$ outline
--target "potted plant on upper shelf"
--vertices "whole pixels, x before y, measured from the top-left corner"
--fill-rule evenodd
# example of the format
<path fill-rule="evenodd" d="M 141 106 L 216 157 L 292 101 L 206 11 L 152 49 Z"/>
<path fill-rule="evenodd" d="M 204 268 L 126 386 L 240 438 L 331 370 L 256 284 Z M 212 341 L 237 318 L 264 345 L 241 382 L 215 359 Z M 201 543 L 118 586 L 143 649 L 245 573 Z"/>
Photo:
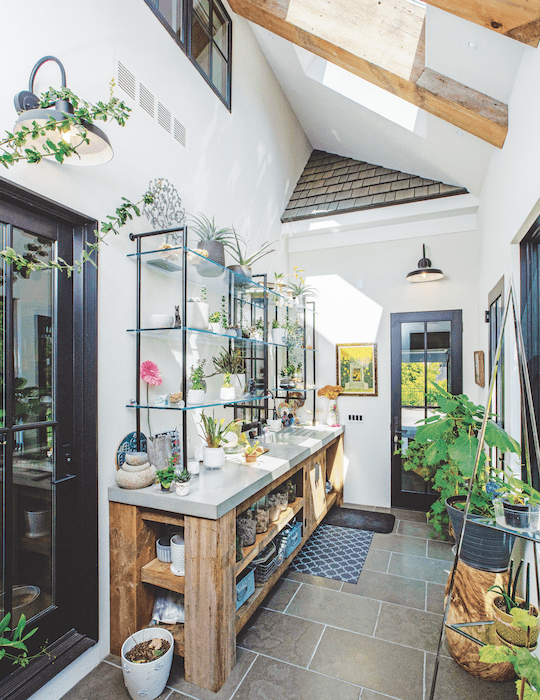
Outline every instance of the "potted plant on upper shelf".
<path fill-rule="evenodd" d="M 204 381 L 204 365 L 207 360 L 199 359 L 194 366 L 193 364 L 190 371 L 190 379 L 193 385 L 188 390 L 186 403 L 192 405 L 202 404 L 204 400 L 206 389 L 206 385 Z"/>
<path fill-rule="evenodd" d="M 201 276 L 210 277 L 218 277 L 222 275 L 223 271 L 218 265 L 225 267 L 225 246 L 230 240 L 234 230 L 230 228 L 218 228 L 215 222 L 214 216 L 211 221 L 206 215 L 201 213 L 198 215 L 190 217 L 192 224 L 191 229 L 195 234 L 199 240 L 197 244 L 197 252 L 205 251 L 208 260 L 219 264 L 213 265 L 201 259 L 197 263 L 197 270 Z"/>
<path fill-rule="evenodd" d="M 277 319 L 273 319 L 272 324 L 272 342 L 276 344 L 283 345 L 287 344 L 287 322 L 281 322 Z"/>
<path fill-rule="evenodd" d="M 191 329 L 202 330 L 207 330 L 209 321 L 209 306 L 207 302 L 207 296 L 206 287 L 202 285 L 200 297 L 189 297 L 186 304 L 186 326 Z"/>
<path fill-rule="evenodd" d="M 295 364 L 291 361 L 287 359 L 287 362 L 281 367 L 280 372 L 281 379 L 279 384 L 280 388 L 288 389 L 296 387 L 292 378 L 295 372 L 296 368 Z"/>
<path fill-rule="evenodd" d="M 251 327 L 250 336 L 253 339 L 259 341 L 264 341 L 264 323 L 263 318 L 257 318 Z"/>
<path fill-rule="evenodd" d="M 247 253 L 247 243 L 245 239 L 232 228 L 232 235 L 225 244 L 236 263 L 236 264 L 228 266 L 231 271 L 248 279 L 252 278 L 252 264 L 270 253 L 275 251 L 275 249 L 268 250 L 269 246 L 274 242 L 264 242 L 256 252 L 249 256 Z M 248 284 L 241 281 L 236 282 L 237 285 Z"/>
<path fill-rule="evenodd" d="M 225 436 L 228 432 L 241 423 L 240 419 L 234 419 L 225 425 L 225 419 L 215 419 L 214 417 L 206 416 L 203 409 L 201 416 L 201 420 L 198 424 L 199 430 L 199 434 L 205 442 L 203 464 L 208 469 L 219 469 L 223 467 L 225 456 L 223 446 L 226 443 Z"/>
<path fill-rule="evenodd" d="M 315 287 L 306 284 L 300 273 L 304 272 L 304 270 L 300 269 L 295 265 L 293 276 L 295 280 L 286 286 L 286 290 L 293 301 L 294 305 L 304 307 L 308 296 L 317 296 L 318 293 Z"/>
<path fill-rule="evenodd" d="M 221 322 L 221 313 L 218 311 L 214 311 L 216 312 L 211 313 L 209 317 L 208 329 L 213 333 L 221 334 L 223 330 Z"/>
<path fill-rule="evenodd" d="M 231 383 L 231 372 L 225 372 L 222 386 L 220 390 L 220 400 L 225 402 L 230 401 L 235 399 L 235 389 Z"/>
<path fill-rule="evenodd" d="M 404 455 L 404 468 L 415 472 L 424 478 L 439 495 L 428 513 L 428 520 L 438 534 L 444 534 L 450 516 L 456 541 L 460 535 L 464 517 L 463 506 L 466 500 L 479 446 L 478 434 L 481 428 L 484 415 L 484 407 L 473 404 L 464 394 L 452 395 L 432 381 L 428 395 L 429 404 L 435 402 L 439 405 L 429 408 L 433 415 L 421 421 L 413 441 L 409 443 Z M 474 524 L 474 517 L 494 516 L 493 502 L 497 489 L 496 484 L 487 484 L 490 480 L 488 455 L 482 451 L 475 481 L 471 486 L 470 509 L 460 556 L 465 563 L 475 568 L 488 571 L 503 571 L 507 569 L 514 538 L 511 534 Z M 498 448 L 501 452 L 520 454 L 520 445 L 494 421 L 487 420 L 484 442 L 486 446 Z"/>

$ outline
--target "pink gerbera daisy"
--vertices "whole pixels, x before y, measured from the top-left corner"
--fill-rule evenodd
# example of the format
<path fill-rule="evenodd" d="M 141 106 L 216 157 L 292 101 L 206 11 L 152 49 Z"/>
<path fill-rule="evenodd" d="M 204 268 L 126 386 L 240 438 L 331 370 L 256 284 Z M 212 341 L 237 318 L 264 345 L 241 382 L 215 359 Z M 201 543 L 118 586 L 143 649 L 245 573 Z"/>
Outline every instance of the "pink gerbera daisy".
<path fill-rule="evenodd" d="M 154 362 L 150 361 L 144 361 L 140 367 L 140 375 L 143 381 L 149 384 L 156 386 L 162 384 L 162 378 L 160 374 L 159 370 L 157 366 Z"/>

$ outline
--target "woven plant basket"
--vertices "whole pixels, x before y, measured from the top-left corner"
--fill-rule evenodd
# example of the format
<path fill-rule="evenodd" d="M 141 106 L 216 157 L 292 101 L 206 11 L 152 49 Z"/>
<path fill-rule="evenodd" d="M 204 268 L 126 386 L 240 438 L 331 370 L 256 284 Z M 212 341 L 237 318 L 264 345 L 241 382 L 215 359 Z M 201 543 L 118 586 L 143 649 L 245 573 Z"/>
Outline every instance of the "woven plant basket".
<path fill-rule="evenodd" d="M 513 616 L 499 609 L 494 601 L 502 600 L 502 596 L 498 596 L 493 600 L 492 609 L 495 628 L 500 638 L 506 643 L 521 647 L 527 646 L 527 632 L 513 625 Z M 535 647 L 537 643 L 539 634 L 539 628 L 531 629 L 530 633 L 529 648 Z M 531 615 L 538 617 L 538 609 L 531 605 L 529 611 Z M 516 602 L 523 603 L 523 599 L 516 598 Z"/>

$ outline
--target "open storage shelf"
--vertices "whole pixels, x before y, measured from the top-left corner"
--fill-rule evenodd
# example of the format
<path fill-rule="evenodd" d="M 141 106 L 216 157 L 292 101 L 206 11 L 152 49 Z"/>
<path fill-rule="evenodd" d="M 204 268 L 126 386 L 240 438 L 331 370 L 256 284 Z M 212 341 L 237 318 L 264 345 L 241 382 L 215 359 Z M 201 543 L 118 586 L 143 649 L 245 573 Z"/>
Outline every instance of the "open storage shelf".
<path fill-rule="evenodd" d="M 185 589 L 185 577 L 172 574 L 170 570 L 170 563 L 162 562 L 156 558 L 141 568 L 141 581 L 148 583 L 179 593 L 183 594 Z"/>
<path fill-rule="evenodd" d="M 256 541 L 253 545 L 244 548 L 244 556 L 242 560 L 236 564 L 236 575 L 238 576 L 246 567 L 274 538 L 293 518 L 304 505 L 304 498 L 297 498 L 282 514 L 278 521 L 270 523 L 268 531 L 256 536 Z"/>
<path fill-rule="evenodd" d="M 180 623 L 174 624 L 168 624 L 160 623 L 157 627 L 163 628 L 169 630 L 173 636 L 174 640 L 174 653 L 180 656 L 185 657 L 185 628 L 184 624 Z"/>

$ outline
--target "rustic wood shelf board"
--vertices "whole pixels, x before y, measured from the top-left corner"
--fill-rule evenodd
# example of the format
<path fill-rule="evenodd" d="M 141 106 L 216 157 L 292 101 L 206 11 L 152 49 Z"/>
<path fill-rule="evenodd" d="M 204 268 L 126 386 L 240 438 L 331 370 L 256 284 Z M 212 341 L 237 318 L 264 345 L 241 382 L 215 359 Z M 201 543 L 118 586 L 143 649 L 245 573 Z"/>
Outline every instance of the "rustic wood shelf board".
<path fill-rule="evenodd" d="M 185 523 L 184 516 L 171 513 L 166 513 L 162 511 L 158 511 L 147 508 L 141 508 L 141 516 L 143 520 L 184 527 Z"/>
<path fill-rule="evenodd" d="M 141 581 L 148 583 L 179 593 L 184 593 L 185 589 L 185 577 L 172 574 L 170 570 L 170 563 L 162 562 L 156 558 L 141 568 Z"/>
<path fill-rule="evenodd" d="M 156 626 L 162 628 L 169 630 L 173 636 L 174 640 L 174 654 L 184 657 L 185 653 L 185 637 L 184 624 L 180 623 L 172 624 L 166 624 L 162 623 Z M 150 624 L 149 624 L 149 626 L 155 626 Z"/>

